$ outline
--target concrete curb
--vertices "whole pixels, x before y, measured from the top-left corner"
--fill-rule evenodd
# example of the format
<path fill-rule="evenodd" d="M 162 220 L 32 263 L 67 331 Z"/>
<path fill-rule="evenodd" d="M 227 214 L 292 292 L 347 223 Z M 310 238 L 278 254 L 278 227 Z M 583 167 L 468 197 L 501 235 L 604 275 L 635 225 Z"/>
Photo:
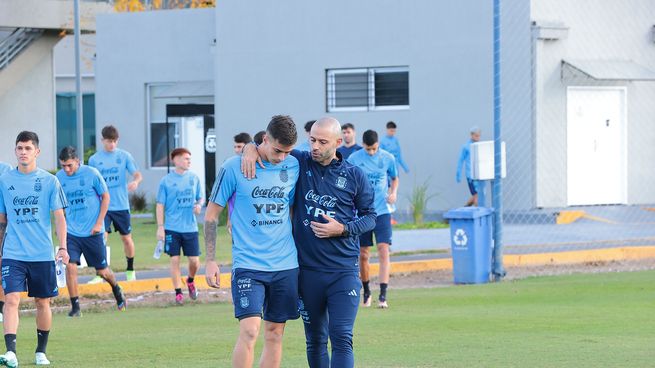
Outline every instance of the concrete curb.
<path fill-rule="evenodd" d="M 642 259 L 655 258 L 655 246 L 640 246 L 636 247 L 625 247 L 563 252 L 511 255 L 504 255 L 504 265 L 512 267 L 521 266 L 556 265 L 609 261 L 638 260 Z M 391 273 L 404 273 L 452 269 L 452 258 L 436 259 L 414 261 L 392 262 Z M 160 291 L 170 291 L 174 290 L 170 277 L 154 279 L 140 280 L 128 282 L 118 282 L 126 293 L 140 293 Z M 79 294 L 83 296 L 89 294 L 111 293 L 111 287 L 106 283 L 92 285 L 86 284 L 79 285 Z M 220 283 L 225 289 L 230 287 L 231 273 L 222 273 L 220 279 Z M 209 289 L 203 274 L 195 278 L 196 288 L 201 289 Z M 371 274 L 377 274 L 379 265 L 371 264 L 370 270 Z M 67 288 L 61 288 L 59 296 L 68 296 Z M 27 297 L 27 293 L 23 293 L 22 297 Z"/>

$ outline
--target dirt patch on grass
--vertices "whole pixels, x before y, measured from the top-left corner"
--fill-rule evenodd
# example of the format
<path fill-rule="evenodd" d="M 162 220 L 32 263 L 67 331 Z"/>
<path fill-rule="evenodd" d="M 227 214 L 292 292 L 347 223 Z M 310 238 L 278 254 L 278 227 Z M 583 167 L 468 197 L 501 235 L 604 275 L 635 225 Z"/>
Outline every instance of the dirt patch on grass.
<path fill-rule="evenodd" d="M 655 259 L 645 259 L 630 261 L 601 261 L 576 264 L 511 267 L 507 267 L 507 275 L 504 280 L 508 281 L 522 279 L 530 277 L 564 275 L 583 273 L 629 272 L 634 271 L 655 270 Z M 453 285 L 453 276 L 451 270 L 437 270 L 411 273 L 391 274 L 390 287 L 398 289 L 415 288 L 448 287 Z M 174 292 L 163 292 L 159 291 L 140 294 L 128 294 L 128 308 L 153 307 L 184 307 L 176 305 Z M 111 294 L 102 294 L 98 295 L 81 295 L 80 300 L 83 313 L 90 313 L 116 310 L 115 302 Z M 190 300 L 184 289 L 185 304 L 196 303 L 231 303 L 230 289 L 219 289 L 217 290 L 201 290 L 198 299 L 194 301 Z M 70 300 L 64 296 L 53 299 L 53 312 L 58 313 L 67 313 L 70 309 Z M 24 301 L 21 305 L 21 314 L 34 314 L 34 304 L 30 301 Z M 375 277 L 371 280 L 371 289 L 377 289 L 377 281 Z"/>

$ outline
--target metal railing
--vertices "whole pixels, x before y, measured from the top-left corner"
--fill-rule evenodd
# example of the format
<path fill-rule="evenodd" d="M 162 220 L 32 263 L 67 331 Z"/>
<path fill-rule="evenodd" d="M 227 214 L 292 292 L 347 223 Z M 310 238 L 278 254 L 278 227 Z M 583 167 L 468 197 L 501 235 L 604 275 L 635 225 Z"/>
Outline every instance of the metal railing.
<path fill-rule="evenodd" d="M 20 52 L 27 48 L 29 44 L 43 34 L 43 30 L 28 28 L 17 28 L 8 36 L 0 42 L 0 70 L 4 69 Z"/>

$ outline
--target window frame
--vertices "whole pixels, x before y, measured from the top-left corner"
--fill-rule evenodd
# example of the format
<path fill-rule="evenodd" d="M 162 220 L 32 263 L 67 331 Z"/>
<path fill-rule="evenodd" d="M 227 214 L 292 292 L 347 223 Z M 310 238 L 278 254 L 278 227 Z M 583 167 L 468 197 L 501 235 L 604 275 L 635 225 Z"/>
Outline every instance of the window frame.
<path fill-rule="evenodd" d="M 356 68 L 335 68 L 326 70 L 326 112 L 351 112 L 374 111 L 405 110 L 410 110 L 410 104 L 404 105 L 395 105 L 377 106 L 375 103 L 375 77 L 376 73 L 382 73 L 407 72 L 408 78 L 408 102 L 409 100 L 409 66 L 397 66 L 393 67 L 378 67 Z M 344 74 L 363 74 L 367 74 L 367 106 L 345 107 L 335 107 L 336 97 L 336 90 L 335 75 Z"/>

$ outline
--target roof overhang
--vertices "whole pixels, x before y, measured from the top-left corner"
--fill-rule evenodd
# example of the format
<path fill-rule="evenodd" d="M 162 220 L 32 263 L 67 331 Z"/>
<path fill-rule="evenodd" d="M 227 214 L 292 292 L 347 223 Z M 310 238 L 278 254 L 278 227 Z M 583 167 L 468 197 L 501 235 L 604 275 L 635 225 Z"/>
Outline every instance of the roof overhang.
<path fill-rule="evenodd" d="M 589 79 L 599 81 L 655 81 L 655 71 L 630 60 L 562 60 L 561 65 L 561 80 Z"/>
<path fill-rule="evenodd" d="M 163 89 L 155 94 L 153 98 L 175 98 L 198 97 L 214 97 L 214 81 L 195 81 L 193 82 L 177 82 Z"/>

